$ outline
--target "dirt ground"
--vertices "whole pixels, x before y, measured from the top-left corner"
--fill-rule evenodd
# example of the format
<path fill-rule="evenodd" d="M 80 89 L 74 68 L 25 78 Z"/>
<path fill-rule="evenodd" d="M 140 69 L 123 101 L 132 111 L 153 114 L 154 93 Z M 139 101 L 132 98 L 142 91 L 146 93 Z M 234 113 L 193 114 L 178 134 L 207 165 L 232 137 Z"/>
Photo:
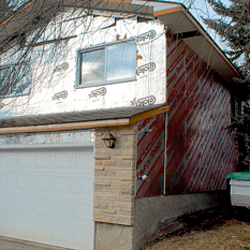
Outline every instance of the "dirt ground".
<path fill-rule="evenodd" d="M 223 224 L 208 230 L 203 231 L 193 231 L 185 233 L 181 236 L 174 236 L 163 240 L 156 243 L 153 246 L 145 248 L 148 250 L 207 250 L 211 249 L 216 250 L 241 250 L 246 249 L 250 250 L 250 226 L 249 222 L 245 222 L 239 221 L 235 219 L 230 219 Z"/>
<path fill-rule="evenodd" d="M 166 222 L 157 233 L 148 238 L 148 240 L 138 249 L 143 250 L 211 250 L 209 249 L 218 250 L 250 250 L 250 210 L 245 208 L 237 207 L 232 207 L 225 203 L 225 205 L 212 208 L 212 209 L 205 210 L 183 216 Z"/>

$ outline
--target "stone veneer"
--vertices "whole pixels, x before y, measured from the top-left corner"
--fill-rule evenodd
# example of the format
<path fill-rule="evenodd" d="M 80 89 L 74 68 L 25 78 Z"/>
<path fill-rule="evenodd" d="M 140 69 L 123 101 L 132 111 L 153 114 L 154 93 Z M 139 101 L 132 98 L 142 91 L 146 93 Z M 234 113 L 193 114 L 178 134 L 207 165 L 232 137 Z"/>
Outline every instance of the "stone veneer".
<path fill-rule="evenodd" d="M 49 132 L 29 133 L 7 134 L 0 134 L 0 145 L 24 145 L 45 144 L 63 144 L 86 143 L 94 142 L 94 133 L 89 130 L 81 130 L 83 131 L 57 132 Z"/>
<path fill-rule="evenodd" d="M 112 128 L 110 131 L 116 139 L 114 149 L 109 149 L 105 147 L 102 139 L 107 132 L 107 128 L 96 129 L 95 154 L 95 171 L 94 194 L 94 222 L 101 222 L 125 225 L 133 225 L 134 194 L 135 172 L 136 133 L 135 126 L 120 127 Z"/>

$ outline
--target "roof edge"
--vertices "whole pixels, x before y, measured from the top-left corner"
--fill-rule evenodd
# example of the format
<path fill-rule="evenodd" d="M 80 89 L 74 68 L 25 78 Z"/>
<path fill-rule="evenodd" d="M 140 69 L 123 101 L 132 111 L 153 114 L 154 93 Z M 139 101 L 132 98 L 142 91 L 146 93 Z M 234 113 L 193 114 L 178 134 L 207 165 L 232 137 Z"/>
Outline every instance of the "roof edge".
<path fill-rule="evenodd" d="M 237 69 L 232 63 L 222 50 L 211 37 L 207 32 L 195 18 L 183 4 L 179 3 L 180 6 L 179 7 L 175 7 L 168 9 L 160 11 L 154 12 L 154 16 L 158 16 L 165 15 L 178 12 L 182 12 L 186 17 L 197 29 L 201 34 L 209 43 L 218 53 L 223 59 L 231 68 L 239 78 L 242 78 L 243 77 Z"/>
<path fill-rule="evenodd" d="M 115 119 L 99 120 L 95 121 L 73 122 L 57 124 L 39 125 L 24 126 L 12 127 L 0 128 L 0 134 L 25 133 L 34 132 L 64 131 L 73 130 L 87 129 L 105 127 L 110 127 L 127 126 L 132 125 L 142 120 L 158 115 L 165 113 L 169 111 L 169 106 L 164 106 L 143 112 L 126 118 Z"/>
<path fill-rule="evenodd" d="M 10 16 L 6 19 L 0 23 L 0 27 L 2 26 L 14 17 L 25 9 L 33 3 L 35 2 L 35 0 L 31 0 L 26 4 L 25 4 L 17 10 Z"/>
<path fill-rule="evenodd" d="M 219 54 L 235 72 L 239 77 L 240 78 L 242 78 L 243 77 L 237 69 L 232 63 L 231 61 L 225 54 L 222 50 L 217 44 L 204 29 L 193 16 L 188 10 L 184 11 L 182 9 L 182 11 L 186 16 L 192 23 L 197 28 L 210 44 Z"/>

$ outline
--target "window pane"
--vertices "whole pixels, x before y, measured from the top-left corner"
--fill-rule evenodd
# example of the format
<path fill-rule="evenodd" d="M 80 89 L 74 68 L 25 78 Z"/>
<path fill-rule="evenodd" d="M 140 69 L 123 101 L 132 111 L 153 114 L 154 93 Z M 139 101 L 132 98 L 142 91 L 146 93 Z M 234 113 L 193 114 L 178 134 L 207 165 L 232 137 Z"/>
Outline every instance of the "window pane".
<path fill-rule="evenodd" d="M 24 95 L 29 94 L 30 88 L 31 77 L 31 73 L 29 64 L 27 62 L 17 65 L 8 66 L 1 68 L 0 69 L 0 88 L 1 98 L 5 96 L 6 97 L 14 96 L 18 94 L 19 95 Z"/>
<path fill-rule="evenodd" d="M 105 49 L 100 49 L 102 50 L 98 50 L 85 53 L 82 54 L 82 58 L 81 71 L 82 75 L 81 76 L 81 84 L 96 83 L 105 81 Z"/>
<path fill-rule="evenodd" d="M 10 90 L 10 93 L 15 93 L 17 94 L 24 93 L 25 89 L 30 86 L 31 78 L 31 73 L 29 64 L 25 63 L 22 64 L 17 66 L 16 70 L 18 70 L 18 74 L 16 78 L 16 82 L 15 83 Z"/>
<path fill-rule="evenodd" d="M 135 45 L 131 43 L 125 43 L 117 45 L 107 47 L 107 81 L 131 78 L 135 77 L 136 63 L 136 52 Z"/>
<path fill-rule="evenodd" d="M 6 66 L 5 68 L 1 68 L 0 73 L 0 80 L 1 92 L 2 96 L 6 95 L 10 90 L 13 80 L 15 74 L 14 73 L 14 67 L 12 66 Z"/>
<path fill-rule="evenodd" d="M 10 73 L 8 72 L 10 72 L 10 68 L 9 67 L 7 68 L 1 68 L 0 71 L 0 81 L 1 87 L 4 83 L 5 80 L 6 82 L 6 77 L 7 79 Z"/>

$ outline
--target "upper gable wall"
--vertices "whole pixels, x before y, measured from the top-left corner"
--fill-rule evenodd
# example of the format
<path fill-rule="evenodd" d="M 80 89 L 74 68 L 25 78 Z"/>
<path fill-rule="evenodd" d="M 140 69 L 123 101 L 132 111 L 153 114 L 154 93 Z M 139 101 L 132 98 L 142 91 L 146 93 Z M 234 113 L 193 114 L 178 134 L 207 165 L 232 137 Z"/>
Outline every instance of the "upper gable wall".
<path fill-rule="evenodd" d="M 68 112 L 88 111 L 102 109 L 109 109 L 121 107 L 128 107 L 139 105 L 138 100 L 146 97 L 150 96 L 154 104 L 166 103 L 166 41 L 164 25 L 161 24 L 159 20 L 150 20 L 143 22 L 138 22 L 136 17 L 129 16 L 105 14 L 105 16 L 83 16 L 79 19 L 79 13 L 73 17 L 69 15 L 68 20 L 64 22 L 59 26 L 60 21 L 59 17 L 50 24 L 37 42 L 37 46 L 33 46 L 26 60 L 30 62 L 32 77 L 30 95 L 16 97 L 6 98 L 2 100 L 2 106 L 0 113 L 0 117 L 31 116 Z M 131 81 L 110 84 L 90 87 L 84 87 L 76 88 L 79 71 L 77 68 L 77 55 L 79 50 L 93 48 L 123 41 L 127 42 L 130 39 L 136 43 L 136 79 Z M 2 57 L 1 65 L 15 64 L 19 59 L 23 51 L 19 51 L 11 56 L 6 55 Z M 147 66 L 143 68 L 143 66 L 153 62 L 156 66 L 150 70 Z M 149 31 L 153 31 L 153 36 L 146 35 Z M 55 39 L 58 39 L 57 43 L 49 42 Z M 147 105 L 148 97 L 143 104 Z M 102 87 L 102 92 L 98 90 Z"/>
<path fill-rule="evenodd" d="M 231 92 L 225 87 L 225 83 L 217 73 L 213 70 L 192 50 L 181 40 L 176 40 L 169 29 L 166 34 L 168 55 L 167 62 L 168 67 L 167 74 L 167 82 L 168 102 L 170 109 L 167 115 L 167 122 L 166 127 L 167 135 L 166 148 L 165 191 L 167 195 L 210 191 L 224 189 L 226 185 L 226 175 L 236 171 L 238 153 L 232 141 L 228 132 L 225 128 L 231 124 Z"/>

